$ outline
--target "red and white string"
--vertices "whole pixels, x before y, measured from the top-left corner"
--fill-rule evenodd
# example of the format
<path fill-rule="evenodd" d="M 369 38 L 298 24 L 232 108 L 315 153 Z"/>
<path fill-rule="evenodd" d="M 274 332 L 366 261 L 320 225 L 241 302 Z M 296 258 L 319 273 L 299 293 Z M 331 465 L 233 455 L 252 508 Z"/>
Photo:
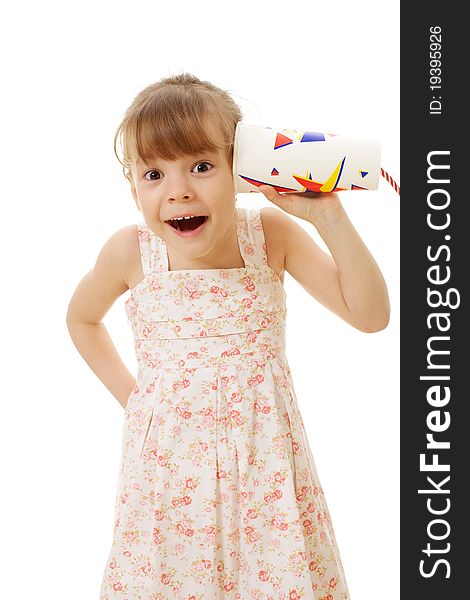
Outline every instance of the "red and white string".
<path fill-rule="evenodd" d="M 399 196 L 400 194 L 400 188 L 398 185 L 390 175 L 382 168 L 381 169 L 381 174 L 394 189 Z"/>

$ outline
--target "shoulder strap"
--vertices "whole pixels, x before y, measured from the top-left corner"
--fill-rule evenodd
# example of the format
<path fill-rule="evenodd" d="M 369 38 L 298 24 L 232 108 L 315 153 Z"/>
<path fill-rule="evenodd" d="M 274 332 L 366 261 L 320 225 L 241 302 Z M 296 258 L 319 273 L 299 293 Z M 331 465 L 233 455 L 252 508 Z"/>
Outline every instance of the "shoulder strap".
<path fill-rule="evenodd" d="M 145 277 L 146 276 L 153 272 L 156 272 L 166 270 L 163 253 L 164 249 L 160 239 L 148 226 L 144 221 L 137 224 L 138 230 L 138 235 L 142 268 Z"/>
<path fill-rule="evenodd" d="M 237 208 L 239 217 L 238 226 L 240 250 L 246 264 L 253 265 L 267 265 L 267 258 L 266 245 L 260 212 L 260 208 Z"/>

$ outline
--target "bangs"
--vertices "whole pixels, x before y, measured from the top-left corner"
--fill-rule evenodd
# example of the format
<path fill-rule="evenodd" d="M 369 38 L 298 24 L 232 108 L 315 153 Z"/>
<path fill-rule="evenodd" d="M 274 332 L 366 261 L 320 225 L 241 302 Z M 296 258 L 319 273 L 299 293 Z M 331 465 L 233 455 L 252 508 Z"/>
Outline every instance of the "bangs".
<path fill-rule="evenodd" d="M 135 161 L 139 160 L 146 163 L 156 158 L 170 161 L 187 155 L 198 154 L 206 151 L 213 152 L 231 146 L 232 140 L 227 140 L 227 134 L 224 130 L 223 123 L 217 117 L 209 97 L 199 92 L 198 94 L 187 93 L 183 94 L 163 93 L 157 95 L 138 110 L 132 116 L 124 125 L 122 133 L 125 141 L 123 150 L 125 162 L 129 165 Z"/>

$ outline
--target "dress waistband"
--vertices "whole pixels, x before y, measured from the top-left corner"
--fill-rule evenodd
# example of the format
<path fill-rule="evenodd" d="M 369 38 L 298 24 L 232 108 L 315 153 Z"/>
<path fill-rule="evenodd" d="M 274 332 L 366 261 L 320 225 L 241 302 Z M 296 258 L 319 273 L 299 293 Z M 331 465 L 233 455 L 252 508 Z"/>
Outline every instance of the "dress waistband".
<path fill-rule="evenodd" d="M 136 340 L 135 349 L 140 370 L 153 369 L 162 367 L 171 369 L 190 368 L 222 367 L 226 365 L 240 365 L 240 368 L 250 368 L 258 366 L 272 360 L 285 360 L 285 345 L 283 336 L 277 337 L 265 336 L 264 331 L 260 333 L 250 332 L 237 336 L 222 336 L 194 339 L 188 347 L 186 339 L 163 340 L 156 345 L 154 341 Z"/>
<path fill-rule="evenodd" d="M 258 333 L 263 330 L 274 329 L 279 336 L 278 326 L 283 326 L 285 315 L 275 311 L 266 311 L 262 310 L 246 315 L 235 315 L 204 319 L 184 318 L 180 320 L 153 320 L 151 315 L 145 319 L 137 319 L 132 322 L 133 331 L 135 339 L 157 340 L 182 339 L 221 336 L 253 332 Z"/>

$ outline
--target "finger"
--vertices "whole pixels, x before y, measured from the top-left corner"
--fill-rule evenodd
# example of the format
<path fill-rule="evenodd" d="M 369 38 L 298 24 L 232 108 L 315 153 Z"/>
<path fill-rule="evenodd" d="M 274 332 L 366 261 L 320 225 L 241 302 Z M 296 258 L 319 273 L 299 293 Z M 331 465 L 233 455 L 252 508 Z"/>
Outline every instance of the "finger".
<path fill-rule="evenodd" d="M 267 185 L 261 185 L 257 187 L 266 197 L 270 198 L 274 198 L 274 197 L 279 195 L 275 189 L 274 187 Z"/>
<path fill-rule="evenodd" d="M 274 187 L 266 185 L 261 185 L 258 189 L 264 194 L 267 199 L 280 208 L 288 213 L 293 214 L 293 198 L 289 198 L 289 194 L 284 194 L 277 192 Z"/>
<path fill-rule="evenodd" d="M 264 194 L 266 198 L 277 205 L 282 207 L 286 202 L 286 198 L 281 194 L 277 192 L 274 187 L 267 185 L 263 185 L 258 187 L 259 191 Z"/>

